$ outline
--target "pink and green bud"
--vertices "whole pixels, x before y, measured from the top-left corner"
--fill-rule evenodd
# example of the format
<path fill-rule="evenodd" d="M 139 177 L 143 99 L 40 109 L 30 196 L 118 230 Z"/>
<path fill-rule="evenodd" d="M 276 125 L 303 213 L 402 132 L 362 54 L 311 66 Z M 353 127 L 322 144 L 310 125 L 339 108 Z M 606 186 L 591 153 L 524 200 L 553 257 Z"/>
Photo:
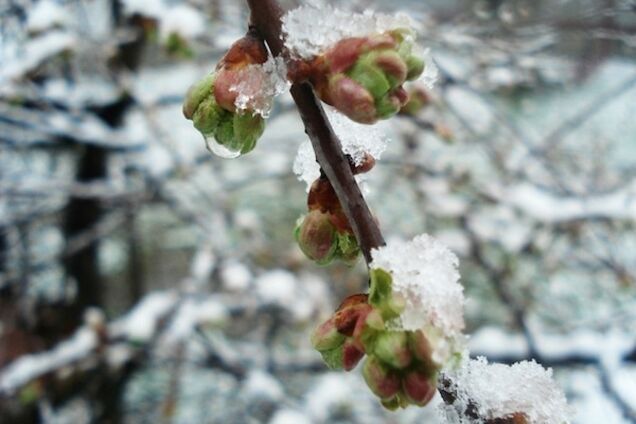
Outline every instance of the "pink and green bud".
<path fill-rule="evenodd" d="M 416 370 L 407 373 L 402 381 L 402 389 L 405 396 L 408 401 L 419 406 L 423 406 L 429 403 L 436 393 L 436 379 L 427 375 L 428 374 Z"/>
<path fill-rule="evenodd" d="M 363 370 L 363 376 L 368 386 L 374 394 L 382 399 L 391 399 L 397 395 L 401 387 L 401 382 L 399 374 L 392 370 L 376 358 L 370 356 L 365 362 Z"/>
<path fill-rule="evenodd" d="M 345 371 L 349 371 L 353 369 L 365 355 L 365 352 L 358 345 L 353 339 L 347 339 L 344 343 L 342 349 L 343 352 L 342 357 L 342 367 Z"/>
<path fill-rule="evenodd" d="M 329 215 L 318 210 L 313 210 L 306 215 L 296 232 L 296 238 L 300 248 L 307 257 L 312 260 L 321 265 L 329 264 L 334 258 L 338 245 L 338 241 L 335 228 L 330 219 Z"/>
<path fill-rule="evenodd" d="M 431 96 L 427 90 L 421 87 L 416 87 L 411 89 L 408 93 L 408 101 L 401 110 L 400 113 L 408 115 L 414 115 L 427 106 L 431 103 Z"/>
<path fill-rule="evenodd" d="M 404 298 L 393 293 L 392 286 L 392 279 L 391 274 L 380 268 L 375 268 L 370 270 L 370 277 L 371 283 L 369 297 L 369 303 L 379 310 L 384 320 L 389 320 L 398 317 L 404 308 Z"/>
<path fill-rule="evenodd" d="M 360 253 L 360 249 L 356 238 L 353 234 L 345 232 L 337 232 L 338 245 L 337 252 L 337 257 L 346 263 L 352 263 L 359 257 Z"/>
<path fill-rule="evenodd" d="M 316 350 L 321 351 L 331 350 L 340 346 L 344 343 L 346 337 L 337 330 L 333 318 L 331 318 L 319 326 L 312 335 L 311 340 L 312 345 Z"/>
<path fill-rule="evenodd" d="M 328 103 L 332 105 L 342 113 L 357 122 L 370 124 L 377 121 L 375 102 L 371 93 L 361 84 L 349 77 L 343 74 L 336 74 L 329 80 L 329 84 L 328 98 L 322 98 Z"/>
<path fill-rule="evenodd" d="M 253 150 L 257 141 L 264 132 L 265 122 L 263 118 L 250 110 L 236 110 L 235 103 L 238 94 L 234 87 L 241 82 L 241 72 L 247 65 L 264 63 L 267 59 L 267 51 L 262 41 L 257 37 L 249 35 L 234 43 L 217 67 L 215 72 L 205 77 L 190 88 L 186 96 L 183 106 L 183 113 L 186 118 L 192 120 L 195 127 L 205 137 L 206 141 L 212 139 L 229 151 L 243 154 Z"/>
<path fill-rule="evenodd" d="M 402 331 L 385 331 L 378 335 L 374 345 L 373 352 L 375 356 L 388 365 L 396 369 L 403 369 L 410 365 L 413 358 L 409 347 L 407 334 Z"/>
<path fill-rule="evenodd" d="M 185 97 L 185 100 L 183 104 L 183 114 L 188 119 L 193 119 L 193 115 L 203 101 L 210 98 L 213 90 L 214 78 L 215 78 L 214 74 L 209 74 L 190 87 Z"/>
<path fill-rule="evenodd" d="M 423 331 L 419 330 L 413 332 L 409 332 L 409 346 L 414 356 L 423 366 L 432 371 L 439 369 L 441 365 L 436 363 L 433 359 L 433 348 L 430 341 L 426 336 Z"/>
<path fill-rule="evenodd" d="M 402 86 L 405 81 L 418 77 L 423 71 L 424 61 L 418 54 L 414 54 L 412 36 L 408 30 L 397 30 L 367 37 L 345 39 L 337 43 L 316 61 L 312 82 L 322 100 L 332 105 L 353 120 L 362 123 L 373 123 L 380 119 L 385 119 L 397 113 L 404 105 L 408 99 Z"/>

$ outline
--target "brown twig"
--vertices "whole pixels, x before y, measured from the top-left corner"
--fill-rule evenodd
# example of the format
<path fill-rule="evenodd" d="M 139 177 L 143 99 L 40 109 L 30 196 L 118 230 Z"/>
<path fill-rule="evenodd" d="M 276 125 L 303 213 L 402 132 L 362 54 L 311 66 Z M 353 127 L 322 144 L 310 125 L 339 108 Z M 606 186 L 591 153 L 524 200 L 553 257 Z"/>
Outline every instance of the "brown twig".
<path fill-rule="evenodd" d="M 292 85 L 290 92 L 296 104 L 307 133 L 312 143 L 318 163 L 334 188 L 340 202 L 354 232 L 367 263 L 371 262 L 371 250 L 385 244 L 382 234 L 371 213 L 353 176 L 349 164 L 342 151 L 341 144 L 334 132 L 319 101 L 316 97 L 310 84 L 306 82 L 297 82 Z M 267 43 L 273 55 L 277 56 L 282 55 L 287 61 L 292 62 L 285 48 L 282 36 L 281 25 L 282 11 L 275 0 L 246 0 L 251 11 L 251 28 L 257 31 Z"/>

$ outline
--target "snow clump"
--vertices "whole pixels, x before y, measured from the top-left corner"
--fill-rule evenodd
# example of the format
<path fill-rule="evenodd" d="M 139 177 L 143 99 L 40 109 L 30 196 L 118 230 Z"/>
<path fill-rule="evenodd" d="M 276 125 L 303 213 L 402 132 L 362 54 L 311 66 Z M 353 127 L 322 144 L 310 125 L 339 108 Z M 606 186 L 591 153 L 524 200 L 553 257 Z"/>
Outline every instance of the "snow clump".
<path fill-rule="evenodd" d="M 447 422 L 454 424 L 482 424 L 489 420 L 523 416 L 528 424 L 568 424 L 570 412 L 565 396 L 560 388 L 552 378 L 552 369 L 545 369 L 534 361 L 523 361 L 510 365 L 490 363 L 481 356 L 475 360 L 469 360 L 456 370 L 444 372 L 445 379 L 450 382 L 449 392 L 453 393 L 456 399 L 452 405 L 441 406 Z M 465 412 L 469 407 L 478 417 L 467 417 Z"/>

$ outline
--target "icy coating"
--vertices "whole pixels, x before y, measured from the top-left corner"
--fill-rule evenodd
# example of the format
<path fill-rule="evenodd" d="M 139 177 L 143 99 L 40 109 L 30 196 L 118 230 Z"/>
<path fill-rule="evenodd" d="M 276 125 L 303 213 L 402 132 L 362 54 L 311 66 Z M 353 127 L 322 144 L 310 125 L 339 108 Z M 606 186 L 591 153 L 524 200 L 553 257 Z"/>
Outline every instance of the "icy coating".
<path fill-rule="evenodd" d="M 413 29 L 414 24 L 410 17 L 405 14 L 388 15 L 367 10 L 362 13 L 354 13 L 338 9 L 328 5 L 310 4 L 289 11 L 283 16 L 282 27 L 285 38 L 285 45 L 293 54 L 301 58 L 310 58 L 317 55 L 325 48 L 344 38 L 365 36 L 380 33 L 398 28 Z"/>
<path fill-rule="evenodd" d="M 423 73 L 412 83 L 416 84 L 422 84 L 431 90 L 439 78 L 439 69 L 435 64 L 433 60 L 430 48 L 422 49 L 418 46 L 415 47 L 419 50 L 422 50 L 417 54 L 424 59 L 425 67 Z"/>
<path fill-rule="evenodd" d="M 325 111 L 335 133 L 340 140 L 343 153 L 350 156 L 356 165 L 362 164 L 366 153 L 379 160 L 386 147 L 389 140 L 382 128 L 384 124 L 378 124 L 373 126 L 356 123 L 327 105 Z M 300 146 L 293 164 L 293 172 L 297 175 L 298 179 L 305 182 L 308 190 L 313 182 L 320 176 L 320 168 L 318 164 L 310 141 L 306 140 Z"/>
<path fill-rule="evenodd" d="M 427 234 L 422 234 L 409 241 L 391 241 L 385 246 L 373 250 L 371 268 L 380 268 L 391 273 L 393 280 L 393 293 L 405 298 L 405 308 L 395 325 L 401 329 L 410 331 L 432 327 L 438 329 L 446 340 L 452 341 L 459 338 L 464 327 L 463 312 L 464 301 L 463 288 L 458 282 L 460 276 L 457 268 L 459 261 L 455 254 L 439 241 Z"/>
<path fill-rule="evenodd" d="M 442 407 L 448 423 L 456 424 L 483 423 L 490 419 L 508 417 L 516 413 L 523 413 L 530 424 L 560 424 L 569 423 L 569 409 L 565 396 L 552 377 L 552 369 L 545 369 L 534 361 L 525 361 L 516 363 L 510 366 L 503 364 L 489 364 L 485 358 L 481 357 L 467 362 L 456 370 L 444 373 L 452 382 L 451 391 L 457 394 L 457 399 L 453 405 Z M 461 415 L 468 405 L 469 401 L 476 407 L 480 419 L 469 418 Z"/>
<path fill-rule="evenodd" d="M 287 79 L 287 69 L 284 60 L 280 57 L 273 58 L 271 55 L 266 62 L 262 64 L 255 64 L 249 65 L 239 72 L 239 83 L 230 87 L 230 91 L 237 92 L 238 94 L 235 101 L 235 105 L 238 110 L 248 110 L 260 114 L 263 118 L 267 118 L 270 114 L 274 98 L 288 89 L 290 84 Z"/>

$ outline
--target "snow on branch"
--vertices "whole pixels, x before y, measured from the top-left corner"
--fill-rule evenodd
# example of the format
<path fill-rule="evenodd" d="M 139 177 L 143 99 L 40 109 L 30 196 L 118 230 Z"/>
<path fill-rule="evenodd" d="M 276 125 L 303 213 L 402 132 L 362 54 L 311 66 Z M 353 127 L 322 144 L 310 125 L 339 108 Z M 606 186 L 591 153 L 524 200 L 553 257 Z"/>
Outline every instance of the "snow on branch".
<path fill-rule="evenodd" d="M 302 58 L 310 58 L 318 54 L 325 48 L 345 38 L 354 37 L 361 37 L 401 28 L 414 30 L 414 22 L 407 14 L 390 15 L 372 12 L 368 10 L 363 13 L 354 13 L 328 6 L 321 6 L 314 4 L 309 4 L 290 10 L 283 16 L 282 21 L 286 47 L 295 55 Z"/>
<path fill-rule="evenodd" d="M 505 422 L 536 424 L 563 424 L 569 422 L 570 413 L 565 396 L 552 377 L 552 369 L 545 369 L 533 361 L 525 361 L 510 365 L 490 363 L 483 357 L 474 360 L 469 360 L 456 370 L 444 372 L 445 392 L 452 394 L 452 401 L 442 408 L 448 422 L 456 424 L 488 423 L 494 420 L 509 419 Z"/>
<path fill-rule="evenodd" d="M 371 155 L 376 161 L 380 159 L 389 140 L 381 124 L 370 126 L 354 122 L 332 108 L 327 107 L 325 110 L 334 132 L 338 137 L 342 146 L 343 153 L 349 156 L 355 165 L 359 165 L 364 161 L 366 154 Z M 306 182 L 308 191 L 313 182 L 320 177 L 320 169 L 310 141 L 306 140 L 300 146 L 293 165 L 293 170 L 300 180 Z"/>
<path fill-rule="evenodd" d="M 510 187 L 503 192 L 500 197 L 503 202 L 520 209 L 532 217 L 543 222 L 549 222 L 556 223 L 567 220 L 591 218 L 600 218 L 632 220 L 636 219 L 636 183 L 632 183 L 613 192 L 602 194 L 563 197 L 548 192 L 530 184 Z"/>
<path fill-rule="evenodd" d="M 398 324 L 403 330 L 412 331 L 431 325 L 448 335 L 454 337 L 458 336 L 464 328 L 463 311 L 464 302 L 463 287 L 458 283 L 460 276 L 457 268 L 459 259 L 443 244 L 429 235 L 423 234 L 408 242 L 398 241 L 391 241 L 385 246 L 372 251 L 373 261 L 370 267 L 384 269 L 393 275 L 393 293 L 405 299 L 406 304 Z"/>

